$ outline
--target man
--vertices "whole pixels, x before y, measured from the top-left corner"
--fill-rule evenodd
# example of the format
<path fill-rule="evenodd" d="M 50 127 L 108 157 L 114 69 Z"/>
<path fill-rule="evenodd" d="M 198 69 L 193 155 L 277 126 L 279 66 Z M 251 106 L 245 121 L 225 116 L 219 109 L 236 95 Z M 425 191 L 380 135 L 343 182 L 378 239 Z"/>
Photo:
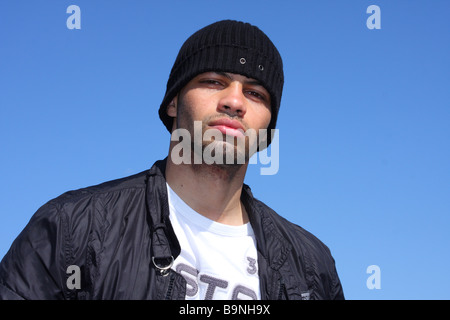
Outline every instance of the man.
<path fill-rule="evenodd" d="M 247 23 L 227 20 L 214 23 L 196 32 L 182 46 L 171 71 L 165 96 L 159 110 L 161 120 L 172 135 L 168 157 L 155 163 L 150 170 L 129 177 L 66 193 L 41 207 L 15 241 L 0 264 L 0 297 L 6 299 L 344 299 L 343 292 L 332 257 L 327 247 L 307 231 L 285 220 L 253 196 L 248 186 L 243 183 L 250 156 L 256 149 L 261 150 L 271 143 L 272 136 L 264 134 L 275 128 L 283 86 L 283 69 L 281 57 L 273 44 L 261 30 Z"/>

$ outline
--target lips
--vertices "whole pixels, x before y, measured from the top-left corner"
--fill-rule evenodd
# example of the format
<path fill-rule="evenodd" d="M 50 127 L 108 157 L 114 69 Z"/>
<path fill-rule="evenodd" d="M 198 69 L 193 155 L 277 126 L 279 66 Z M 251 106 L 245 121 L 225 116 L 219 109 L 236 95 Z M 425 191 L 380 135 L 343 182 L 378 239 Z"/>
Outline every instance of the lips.
<path fill-rule="evenodd" d="M 209 123 L 209 126 L 218 130 L 224 134 L 229 135 L 240 137 L 244 135 L 244 128 L 242 124 L 238 121 L 225 118 L 220 119 L 214 120 Z"/>

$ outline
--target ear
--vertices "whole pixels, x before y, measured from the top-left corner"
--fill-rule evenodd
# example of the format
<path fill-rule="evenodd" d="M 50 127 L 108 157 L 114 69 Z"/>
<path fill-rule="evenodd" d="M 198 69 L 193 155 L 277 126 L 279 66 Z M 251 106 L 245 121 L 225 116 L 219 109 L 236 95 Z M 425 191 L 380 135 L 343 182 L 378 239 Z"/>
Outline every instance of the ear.
<path fill-rule="evenodd" d="M 171 117 L 175 118 L 177 115 L 177 96 L 172 99 L 172 100 L 168 105 L 166 109 L 166 113 Z"/>

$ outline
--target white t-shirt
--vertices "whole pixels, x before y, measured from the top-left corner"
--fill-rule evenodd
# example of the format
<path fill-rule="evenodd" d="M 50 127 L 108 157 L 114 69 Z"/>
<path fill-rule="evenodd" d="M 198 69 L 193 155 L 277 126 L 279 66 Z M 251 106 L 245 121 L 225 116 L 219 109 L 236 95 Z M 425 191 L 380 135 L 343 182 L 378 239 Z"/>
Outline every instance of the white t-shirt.
<path fill-rule="evenodd" d="M 229 300 L 260 299 L 260 295 L 256 243 L 252 227 L 249 223 L 239 226 L 232 226 L 218 223 L 201 215 L 188 206 L 167 184 L 171 222 L 181 247 L 181 254 L 175 259 L 172 269 L 181 274 L 187 281 L 186 300 Z"/>

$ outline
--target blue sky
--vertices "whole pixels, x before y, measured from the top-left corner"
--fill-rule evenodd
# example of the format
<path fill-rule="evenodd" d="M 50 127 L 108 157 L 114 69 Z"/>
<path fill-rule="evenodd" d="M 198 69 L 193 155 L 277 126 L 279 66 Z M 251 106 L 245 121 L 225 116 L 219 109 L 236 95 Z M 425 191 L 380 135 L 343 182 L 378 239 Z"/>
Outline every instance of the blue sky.
<path fill-rule="evenodd" d="M 9 0 L 0 2 L 0 256 L 1 258 L 35 211 L 47 201 L 67 191 L 122 177 L 148 169 L 155 161 L 166 156 L 170 137 L 156 113 L 164 94 L 167 79 L 178 50 L 186 38 L 201 27 L 221 19 L 243 20 L 259 26 L 276 44 L 284 60 L 285 83 L 278 123 L 280 140 L 279 171 L 274 175 L 260 175 L 260 165 L 251 165 L 245 179 L 255 195 L 284 217 L 315 234 L 332 250 L 347 299 L 449 299 L 450 275 L 447 268 L 450 264 L 450 47 L 449 2 L 444 0 L 386 0 L 224 1 L 152 1 L 58 0 L 38 1 Z M 81 29 L 69 30 L 66 25 L 68 5 L 77 4 L 81 10 Z M 365 12 L 370 5 L 380 6 L 381 29 L 368 29 L 365 22 L 371 15 Z M 372 264 L 380 268 L 381 289 L 368 289 L 366 282 L 370 275 L 365 272 Z"/>

